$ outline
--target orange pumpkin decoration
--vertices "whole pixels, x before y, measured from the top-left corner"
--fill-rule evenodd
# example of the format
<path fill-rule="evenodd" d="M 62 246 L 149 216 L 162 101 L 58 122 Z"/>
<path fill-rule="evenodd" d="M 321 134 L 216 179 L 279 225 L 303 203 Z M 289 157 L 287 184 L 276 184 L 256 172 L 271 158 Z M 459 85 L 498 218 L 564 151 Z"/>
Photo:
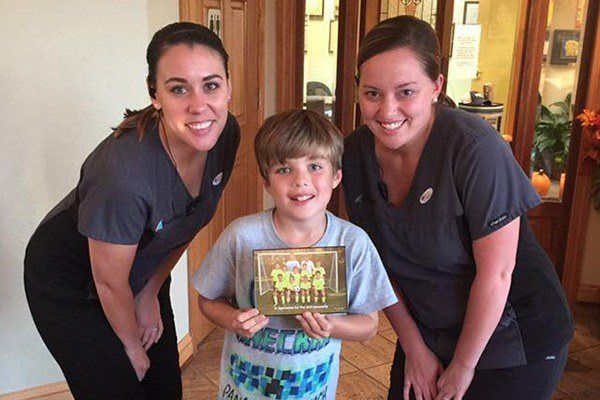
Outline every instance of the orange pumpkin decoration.
<path fill-rule="evenodd" d="M 540 196 L 544 197 L 547 196 L 551 183 L 550 179 L 542 169 L 538 172 L 533 172 L 532 174 L 531 181 L 533 186 L 536 190 Z"/>

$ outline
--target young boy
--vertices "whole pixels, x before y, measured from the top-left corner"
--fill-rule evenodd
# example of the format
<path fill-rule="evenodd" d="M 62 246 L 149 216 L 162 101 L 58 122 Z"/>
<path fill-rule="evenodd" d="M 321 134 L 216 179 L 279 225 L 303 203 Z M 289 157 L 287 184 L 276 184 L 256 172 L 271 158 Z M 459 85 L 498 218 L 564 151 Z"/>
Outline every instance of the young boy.
<path fill-rule="evenodd" d="M 200 295 L 199 306 L 206 317 L 226 331 L 222 353 L 219 399 L 335 399 L 338 379 L 341 340 L 368 340 L 377 333 L 378 310 L 394 304 L 397 300 L 374 246 L 364 231 L 326 211 L 333 190 L 341 180 L 342 139 L 336 127 L 318 113 L 306 110 L 292 110 L 268 118 L 259 131 L 255 140 L 255 153 L 266 189 L 274 199 L 274 209 L 235 220 L 226 228 L 194 277 L 194 284 Z M 253 308 L 253 250 L 310 246 L 345 246 L 348 304 L 349 315 L 327 315 L 305 312 L 301 315 L 268 318 Z"/>

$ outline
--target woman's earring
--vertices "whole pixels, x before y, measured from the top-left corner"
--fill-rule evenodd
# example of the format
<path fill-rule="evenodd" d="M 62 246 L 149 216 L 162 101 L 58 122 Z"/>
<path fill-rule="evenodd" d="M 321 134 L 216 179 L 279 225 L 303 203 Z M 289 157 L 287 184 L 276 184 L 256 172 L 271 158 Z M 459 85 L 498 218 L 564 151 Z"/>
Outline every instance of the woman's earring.
<path fill-rule="evenodd" d="M 431 102 L 432 104 L 436 104 L 438 102 L 438 98 L 436 97 L 434 98 L 433 98 Z"/>

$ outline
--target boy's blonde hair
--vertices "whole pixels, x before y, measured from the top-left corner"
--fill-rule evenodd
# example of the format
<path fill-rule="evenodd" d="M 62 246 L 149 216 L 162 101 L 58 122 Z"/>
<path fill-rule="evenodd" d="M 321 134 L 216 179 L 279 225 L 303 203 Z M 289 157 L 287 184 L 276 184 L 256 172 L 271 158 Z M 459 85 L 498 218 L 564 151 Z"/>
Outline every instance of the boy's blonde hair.
<path fill-rule="evenodd" d="M 254 149 L 261 176 L 268 182 L 268 171 L 271 166 L 280 163 L 284 163 L 286 159 L 300 158 L 305 156 L 326 158 L 330 161 L 335 173 L 342 167 L 343 139 L 339 130 L 335 125 L 322 115 L 314 111 L 293 109 L 276 114 L 266 119 L 256 135 L 254 143 Z"/>

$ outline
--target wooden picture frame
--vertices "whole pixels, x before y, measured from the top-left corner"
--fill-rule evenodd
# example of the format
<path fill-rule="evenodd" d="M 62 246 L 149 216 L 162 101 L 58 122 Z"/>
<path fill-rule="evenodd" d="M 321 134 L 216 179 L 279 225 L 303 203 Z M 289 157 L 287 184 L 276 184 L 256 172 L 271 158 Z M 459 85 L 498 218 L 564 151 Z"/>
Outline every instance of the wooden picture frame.
<path fill-rule="evenodd" d="M 479 1 L 465 1 L 464 5 L 463 18 L 463 24 L 467 25 L 476 24 L 478 23 Z"/>
<path fill-rule="evenodd" d="M 566 65 L 577 62 L 580 50 L 580 30 L 555 30 L 554 32 L 552 44 L 552 53 L 550 61 L 550 64 L 557 65 Z"/>
<path fill-rule="evenodd" d="M 348 312 L 346 277 L 345 247 L 341 246 L 329 247 L 289 248 L 253 250 L 254 285 L 254 305 L 263 315 L 296 315 L 306 311 L 324 313 L 344 313 Z"/>
<path fill-rule="evenodd" d="M 337 50 L 338 38 L 338 33 L 339 29 L 338 22 L 338 18 L 330 20 L 329 25 L 328 51 L 332 54 Z"/>
<path fill-rule="evenodd" d="M 310 19 L 323 19 L 324 13 L 324 0 L 306 0 L 305 7 L 306 7 L 305 11 L 306 15 L 308 15 Z"/>

